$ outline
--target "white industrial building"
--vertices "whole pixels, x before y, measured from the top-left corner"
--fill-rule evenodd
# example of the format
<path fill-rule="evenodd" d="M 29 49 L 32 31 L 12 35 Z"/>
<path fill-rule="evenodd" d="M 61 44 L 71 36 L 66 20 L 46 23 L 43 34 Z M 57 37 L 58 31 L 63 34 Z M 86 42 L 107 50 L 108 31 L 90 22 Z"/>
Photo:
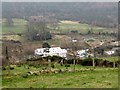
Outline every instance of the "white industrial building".
<path fill-rule="evenodd" d="M 62 49 L 59 47 L 53 47 L 51 48 L 40 48 L 35 50 L 35 55 L 38 55 L 44 57 L 49 56 L 53 56 L 56 55 L 54 56 L 66 57 L 67 51 L 66 49 Z"/>

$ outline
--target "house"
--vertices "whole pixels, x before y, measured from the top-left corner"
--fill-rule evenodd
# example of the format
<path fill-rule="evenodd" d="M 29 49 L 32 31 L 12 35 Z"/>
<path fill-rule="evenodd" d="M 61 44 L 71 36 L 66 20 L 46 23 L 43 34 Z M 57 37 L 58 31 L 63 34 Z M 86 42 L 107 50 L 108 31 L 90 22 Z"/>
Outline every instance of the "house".
<path fill-rule="evenodd" d="M 77 50 L 77 55 L 78 57 L 83 58 L 87 57 L 87 55 L 86 50 L 79 50 L 78 52 Z"/>
<path fill-rule="evenodd" d="M 104 52 L 108 55 L 118 54 L 118 50 L 120 49 L 119 47 L 114 47 L 110 50 Z"/>
<path fill-rule="evenodd" d="M 77 51 L 77 56 L 81 58 L 85 58 L 88 57 L 88 50 L 90 49 L 85 49 L 87 50 L 81 50 Z"/>
<path fill-rule="evenodd" d="M 89 49 L 85 49 L 87 50 L 81 50 L 77 51 L 77 56 L 81 58 L 86 58 L 90 56 L 93 57 L 95 56 L 91 53 L 89 53 Z"/>
<path fill-rule="evenodd" d="M 35 50 L 35 55 L 39 55 L 43 57 L 50 56 L 54 56 L 54 55 L 62 57 L 66 57 L 67 51 L 66 49 L 62 49 L 59 47 L 53 47 L 51 48 L 40 48 Z"/>
<path fill-rule="evenodd" d="M 113 50 L 109 50 L 111 51 L 106 51 L 104 52 L 108 55 L 111 55 L 115 53 L 115 51 Z"/>

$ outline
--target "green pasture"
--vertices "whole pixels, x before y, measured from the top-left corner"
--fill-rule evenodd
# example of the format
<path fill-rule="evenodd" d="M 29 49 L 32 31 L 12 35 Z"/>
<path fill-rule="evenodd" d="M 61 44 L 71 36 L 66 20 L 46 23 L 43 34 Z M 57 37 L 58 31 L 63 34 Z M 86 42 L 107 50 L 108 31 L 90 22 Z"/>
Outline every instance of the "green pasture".
<path fill-rule="evenodd" d="M 87 33 L 90 29 L 91 31 L 91 26 L 87 24 L 73 23 L 61 23 L 60 22 L 59 27 L 60 32 L 65 32 L 63 33 L 70 32 L 72 31 L 70 30 L 76 30 L 80 33 Z M 109 32 L 107 33 L 113 32 L 113 29 L 108 28 L 98 27 L 94 26 L 93 29 L 94 34 L 95 33 L 104 32 Z"/>
<path fill-rule="evenodd" d="M 72 31 L 70 30 L 76 30 L 80 33 L 86 33 L 90 30 L 91 26 L 87 24 L 74 23 L 75 22 L 73 21 L 70 22 L 74 22 L 72 23 L 66 23 L 62 22 L 58 24 L 58 29 L 53 29 L 53 28 L 49 26 L 47 27 L 51 29 L 49 30 L 53 33 L 68 33 Z M 22 19 L 13 19 L 14 25 L 12 26 L 7 26 L 5 23 L 5 19 L 3 19 L 2 22 L 2 33 L 5 34 L 14 33 L 12 34 L 16 33 L 20 33 L 25 31 L 26 29 L 26 27 L 27 21 Z M 115 29 L 108 28 L 98 27 L 94 26 L 93 28 L 93 32 L 95 33 L 104 32 L 113 32 L 114 30 Z"/>
<path fill-rule="evenodd" d="M 2 34 L 9 34 L 20 33 L 26 30 L 26 24 L 27 22 L 25 20 L 21 19 L 13 19 L 14 24 L 11 26 L 6 25 L 5 20 L 4 18 L 2 21 Z"/>
<path fill-rule="evenodd" d="M 26 74 L 29 71 L 33 71 L 40 70 L 43 68 L 41 67 L 37 68 L 33 67 L 27 68 L 28 66 L 26 65 L 24 65 L 20 67 L 16 66 L 15 69 L 10 71 L 11 75 L 12 76 L 3 76 L 2 81 L 3 88 L 32 88 L 30 87 L 37 88 L 117 88 L 118 86 L 118 69 L 116 68 L 108 68 L 96 67 L 96 69 L 92 70 L 85 70 L 89 68 L 89 69 L 93 67 L 88 67 L 77 65 L 76 66 L 76 70 L 80 70 L 79 71 L 73 72 L 55 73 L 57 74 L 53 73 L 41 74 L 37 76 L 36 75 L 28 76 L 27 78 L 23 78 L 22 75 Z M 61 66 L 57 64 L 55 65 L 55 69 L 66 69 L 66 67 L 65 66 Z M 69 65 L 71 66 L 67 69 L 73 69 L 73 65 Z M 5 74 L 6 72 L 7 74 L 7 70 L 2 72 Z"/>

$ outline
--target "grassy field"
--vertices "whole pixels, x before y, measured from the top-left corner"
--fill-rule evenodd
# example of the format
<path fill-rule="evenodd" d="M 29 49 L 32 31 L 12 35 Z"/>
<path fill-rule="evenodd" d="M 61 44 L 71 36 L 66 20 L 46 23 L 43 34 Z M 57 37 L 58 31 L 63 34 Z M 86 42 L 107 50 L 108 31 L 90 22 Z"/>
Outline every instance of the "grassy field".
<path fill-rule="evenodd" d="M 67 33 L 71 31 L 72 30 L 78 30 L 79 33 L 87 33 L 91 26 L 87 24 L 81 24 L 76 21 L 60 21 L 62 22 L 58 24 L 59 29 L 57 30 L 51 30 L 51 32 L 52 32 Z M 25 31 L 26 29 L 26 27 L 27 21 L 26 21 L 22 19 L 13 19 L 14 25 L 12 26 L 6 26 L 5 23 L 5 19 L 3 19 L 2 22 L 3 22 L 2 25 L 2 32 L 3 34 L 12 33 L 20 33 Z M 93 32 L 97 33 L 100 32 L 113 32 L 113 29 L 108 28 L 96 27 L 97 26 L 93 27 Z"/>
<path fill-rule="evenodd" d="M 80 71 L 72 72 L 59 73 L 55 74 L 56 73 L 41 74 L 37 76 L 33 75 L 28 77 L 29 78 L 24 78 L 19 74 L 23 74 L 29 71 L 31 71 L 40 70 L 41 68 L 30 67 L 30 69 L 27 69 L 27 68 L 23 66 L 19 67 L 15 67 L 15 69 L 10 71 L 12 72 L 11 73 L 15 75 L 9 76 L 3 76 L 3 80 L 2 82 L 3 88 L 31 88 L 29 87 L 38 88 L 117 88 L 118 86 L 118 70 L 116 67 L 115 69 L 111 68 L 106 68 L 98 67 L 94 70 L 87 70 L 87 71 L 84 69 L 91 68 L 93 67 L 85 67 L 78 65 L 77 64 L 76 69 Z M 65 69 L 65 67 L 63 66 L 58 65 L 54 67 L 57 68 Z M 72 64 L 69 68 L 69 69 L 73 69 L 73 68 Z M 6 73 L 8 71 L 3 71 L 3 73 Z"/>
<path fill-rule="evenodd" d="M 76 21 L 62 21 L 58 24 L 59 28 L 60 29 L 53 30 L 55 29 L 51 29 L 51 32 L 54 33 L 70 33 L 72 29 L 73 30 L 78 30 L 79 33 L 87 33 L 90 27 L 90 25 L 86 24 L 81 24 Z M 3 18 L 2 23 L 3 21 L 2 26 L 2 32 L 0 33 L 5 34 L 10 34 L 21 33 L 25 31 L 26 29 L 26 27 L 27 21 L 26 21 L 22 19 L 13 19 L 14 25 L 12 26 L 6 26 L 5 22 L 5 18 L 4 20 Z M 63 44 L 61 43 L 61 39 L 63 43 L 65 39 L 69 38 L 66 34 L 66 38 L 65 35 L 63 39 L 62 36 L 63 38 L 62 34 L 61 37 L 59 34 L 59 37 L 54 37 L 53 35 L 53 39 L 47 41 L 51 44 L 54 45 L 59 45 Z M 24 41 L 25 39 L 25 37 L 17 35 L 3 35 L 2 38 L 4 40 L 17 40 Z M 100 32 L 112 32 L 113 30 L 108 28 L 94 27 L 93 31 L 97 33 Z M 74 35 L 74 37 L 79 38 L 80 41 L 80 39 L 83 40 L 83 38 L 89 38 L 88 36 L 84 37 L 83 35 L 83 37 L 79 35 Z M 104 37 L 105 36 L 101 36 L 103 40 Z M 105 38 L 107 38 L 106 35 Z M 99 37 L 98 37 L 99 39 L 101 38 Z"/>
<path fill-rule="evenodd" d="M 33 75 L 32 76 L 28 76 L 28 78 L 24 78 L 21 76 L 25 74 L 29 71 L 43 70 L 42 69 L 43 67 L 36 68 L 34 67 L 30 67 L 28 70 L 28 65 L 24 65 L 20 67 L 16 66 L 15 69 L 10 71 L 11 76 L 3 76 L 2 78 L 2 82 L 3 88 L 31 88 L 29 87 L 38 88 L 117 88 L 118 86 L 118 69 L 116 68 L 110 68 L 96 67 L 96 69 L 94 70 L 87 70 L 86 72 L 86 69 L 91 68 L 93 67 L 91 67 L 76 65 L 76 70 L 80 70 L 75 72 L 74 72 L 56 73 L 58 74 L 53 73 L 45 74 L 41 74 L 37 76 Z M 53 30 L 50 32 L 55 32 L 66 33 L 70 32 L 72 30 L 78 30 L 80 34 L 81 33 L 87 33 L 90 27 L 90 25 L 86 24 L 79 24 L 78 22 L 74 21 L 61 21 L 61 23 L 59 23 L 59 30 Z M 14 25 L 12 26 L 6 26 L 5 24 L 5 20 L 3 19 L 2 29 L 2 33 L 4 34 L 15 33 L 20 33 L 25 31 L 26 29 L 26 21 L 22 19 L 13 19 L 14 23 Z M 52 39 L 47 41 L 52 45 L 60 45 L 64 40 L 64 38 L 70 38 L 67 36 L 56 36 Z M 113 30 L 108 28 L 94 27 L 92 31 L 97 33 L 100 32 L 112 32 Z M 21 40 L 21 37 L 17 35 L 4 35 L 3 38 L 9 40 Z M 33 46 L 37 45 L 39 46 L 44 42 L 37 41 L 28 43 L 25 45 L 28 46 L 28 44 Z M 118 57 L 104 57 L 101 59 L 105 59 L 109 61 L 117 61 L 118 59 Z M 55 69 L 66 69 L 66 67 L 65 66 L 61 66 L 57 64 L 55 65 Z M 70 65 L 69 70 L 73 69 L 75 67 L 72 65 Z M 2 73 L 5 74 L 9 72 L 6 70 Z M 32 44 L 33 43 L 35 44 Z"/>
<path fill-rule="evenodd" d="M 12 25 L 14 26 L 7 26 L 5 23 L 5 19 L 3 19 L 2 22 L 3 22 L 2 25 L 2 34 L 6 34 L 13 33 L 13 34 L 16 33 L 20 33 L 26 30 L 26 24 L 27 22 L 25 20 L 21 19 L 13 19 L 14 24 Z"/>
<path fill-rule="evenodd" d="M 60 31 L 61 32 L 70 32 L 72 30 L 76 30 L 80 33 L 87 33 L 88 31 L 89 29 L 90 31 L 91 26 L 87 24 L 81 24 L 75 21 L 61 21 L 61 23 L 59 23 Z M 113 30 L 109 28 L 98 27 L 94 26 L 93 29 L 94 34 L 95 33 L 104 32 L 113 32 Z"/>
<path fill-rule="evenodd" d="M 76 21 L 61 21 L 58 25 L 59 29 L 53 30 L 55 29 L 50 29 L 52 33 L 70 33 L 72 29 L 73 30 L 76 30 L 80 33 L 87 33 L 90 27 L 90 25 L 86 24 L 81 24 Z M 5 18 L 4 20 L 3 18 L 2 23 L 3 21 L 2 26 L 2 32 L 0 32 L 1 35 L 1 33 L 4 34 L 12 34 L 21 33 L 25 31 L 26 29 L 26 27 L 27 21 L 26 21 L 22 19 L 13 19 L 14 25 L 12 26 L 6 26 L 5 22 Z M 3 35 L 2 38 L 4 40 L 21 40 L 19 41 L 26 39 L 22 36 L 14 35 Z M 97 33 L 102 32 L 112 32 L 113 30 L 109 28 L 94 27 L 93 32 Z M 60 44 L 61 39 L 59 38 L 54 38 L 54 36 L 52 40 L 49 40 L 47 41 L 51 43 L 49 44 L 55 44 L 60 45 L 61 43 Z M 80 37 L 81 38 L 80 36 L 76 36 L 76 37 Z M 62 40 L 64 39 L 66 38 L 62 38 Z M 103 35 L 102 38 L 104 37 Z M 75 38 L 75 35 L 74 36 Z M 106 36 L 105 37 L 106 39 Z"/>

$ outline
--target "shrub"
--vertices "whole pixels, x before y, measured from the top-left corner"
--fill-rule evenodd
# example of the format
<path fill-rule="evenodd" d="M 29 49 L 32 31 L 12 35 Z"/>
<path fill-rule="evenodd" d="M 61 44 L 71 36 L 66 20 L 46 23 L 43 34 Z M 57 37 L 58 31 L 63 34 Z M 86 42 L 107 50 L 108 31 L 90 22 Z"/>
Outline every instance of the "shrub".
<path fill-rule="evenodd" d="M 63 58 L 62 57 L 58 56 L 52 56 L 51 58 L 51 62 L 58 61 L 59 61 Z"/>
<path fill-rule="evenodd" d="M 42 70 L 46 70 L 48 68 L 44 67 L 43 66 Z"/>
<path fill-rule="evenodd" d="M 14 67 L 10 67 L 10 70 L 14 70 Z"/>
<path fill-rule="evenodd" d="M 18 65 L 18 67 L 21 67 L 21 65 Z"/>
<path fill-rule="evenodd" d="M 34 65 L 35 68 L 39 68 L 41 66 L 37 65 Z"/>
<path fill-rule="evenodd" d="M 34 66 L 31 64 L 29 64 L 29 66 Z"/>
<path fill-rule="evenodd" d="M 70 67 L 70 65 L 68 64 L 66 64 L 65 67 Z"/>
<path fill-rule="evenodd" d="M 62 73 L 62 70 L 60 69 L 57 71 L 60 73 Z"/>
<path fill-rule="evenodd" d="M 60 65 L 61 66 L 63 66 L 62 62 Z"/>
<path fill-rule="evenodd" d="M 56 67 L 53 65 L 55 64 L 51 65 L 52 68 Z"/>
<path fill-rule="evenodd" d="M 76 64 L 81 64 L 83 60 L 79 59 L 77 59 L 76 62 Z"/>
<path fill-rule="evenodd" d="M 42 48 L 50 48 L 52 47 L 48 44 L 50 43 L 44 42 L 42 46 Z"/>
<path fill-rule="evenodd" d="M 69 59 L 65 62 L 68 64 L 73 64 L 74 59 Z"/>
<path fill-rule="evenodd" d="M 92 61 L 88 60 L 83 60 L 82 63 L 83 66 L 92 66 Z"/>
<path fill-rule="evenodd" d="M 2 70 L 6 70 L 5 66 L 4 68 L 3 66 Z"/>

